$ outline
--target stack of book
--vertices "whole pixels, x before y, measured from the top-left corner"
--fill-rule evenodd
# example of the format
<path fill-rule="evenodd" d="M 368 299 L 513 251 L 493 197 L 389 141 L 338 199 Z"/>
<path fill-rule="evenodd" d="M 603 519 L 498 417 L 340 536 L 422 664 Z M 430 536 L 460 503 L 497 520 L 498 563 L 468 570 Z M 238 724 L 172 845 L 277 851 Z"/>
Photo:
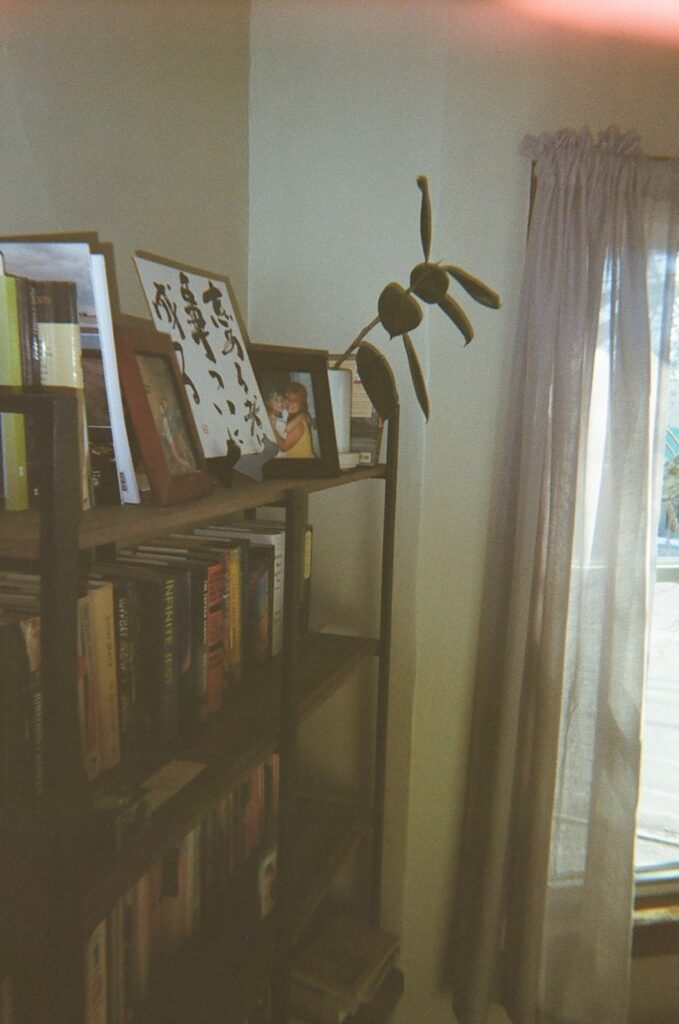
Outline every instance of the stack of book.
<path fill-rule="evenodd" d="M 90 782 L 126 760 L 135 760 L 140 751 L 158 748 L 224 707 L 228 690 L 239 685 L 250 667 L 264 664 L 282 649 L 285 531 L 283 525 L 250 520 L 202 527 L 194 532 L 156 538 L 138 546 L 120 549 L 110 561 L 93 561 L 82 578 L 77 610 L 78 692 L 83 769 Z M 0 656 L 4 668 L 0 693 L 0 791 L 9 799 L 23 799 L 42 792 L 42 688 L 38 575 L 3 569 L 0 573 Z"/>
<path fill-rule="evenodd" d="M 86 1020 L 89 1024 L 127 1024 L 144 1019 L 142 1007 L 152 982 L 165 961 L 196 935 L 205 919 L 229 906 L 229 890 L 236 887 L 239 899 L 268 912 L 270 906 L 262 906 L 262 893 L 257 891 L 258 879 L 272 862 L 272 845 L 277 829 L 279 764 L 277 755 L 273 754 L 247 774 L 196 826 L 164 853 L 113 906 L 110 913 L 96 925 L 85 944 Z M 189 762 L 171 762 L 143 784 L 154 807 L 168 790 L 174 792 L 176 779 L 187 784 L 203 766 Z M 243 869 L 248 865 L 254 869 L 247 874 L 252 892 L 243 892 Z"/>
<path fill-rule="evenodd" d="M 24 238 L 0 238 L 0 386 L 61 386 L 75 389 L 79 394 L 81 501 L 84 510 L 94 505 L 139 502 L 140 498 L 125 421 L 116 356 L 105 257 L 94 235 L 90 241 Z M 3 506 L 10 512 L 40 506 L 40 483 L 37 468 L 39 449 L 45 442 L 29 414 L 7 413 L 0 414 Z"/>
<path fill-rule="evenodd" d="M 351 1019 L 361 1008 L 372 1001 L 398 957 L 398 941 L 396 937 L 378 928 L 366 924 L 342 904 L 329 900 L 321 909 L 298 948 L 293 960 L 291 975 L 291 1001 L 294 1013 L 300 1020 L 325 1024 L 340 1024 Z"/>

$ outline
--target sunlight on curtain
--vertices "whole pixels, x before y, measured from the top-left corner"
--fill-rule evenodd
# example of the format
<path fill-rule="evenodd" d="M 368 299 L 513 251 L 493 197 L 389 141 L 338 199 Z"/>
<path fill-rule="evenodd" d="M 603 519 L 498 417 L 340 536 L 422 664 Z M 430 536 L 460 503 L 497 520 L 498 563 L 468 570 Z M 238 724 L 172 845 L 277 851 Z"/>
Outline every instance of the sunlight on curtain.
<path fill-rule="evenodd" d="M 462 1024 L 483 1024 L 493 998 L 503 1005 L 514 1024 L 615 1024 L 625 1020 L 630 947 L 635 812 L 639 774 L 641 707 L 646 656 L 650 569 L 656 521 L 651 495 L 659 490 L 671 299 L 679 207 L 679 161 L 656 162 L 642 155 L 637 137 L 611 128 L 595 142 L 586 130 L 524 140 L 523 152 L 534 159 L 538 184 L 528 240 L 516 343 L 514 420 L 502 494 L 503 530 L 509 550 L 493 563 L 486 605 L 485 649 L 480 651 L 467 817 L 459 890 L 459 925 L 454 962 L 454 1006 Z"/>

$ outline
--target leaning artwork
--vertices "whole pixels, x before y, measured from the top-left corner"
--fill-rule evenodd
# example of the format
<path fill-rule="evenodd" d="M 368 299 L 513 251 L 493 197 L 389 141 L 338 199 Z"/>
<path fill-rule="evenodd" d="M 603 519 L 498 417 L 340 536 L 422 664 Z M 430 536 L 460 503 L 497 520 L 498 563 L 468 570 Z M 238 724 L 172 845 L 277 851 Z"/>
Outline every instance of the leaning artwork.
<path fill-rule="evenodd" d="M 229 451 L 230 443 L 238 445 L 242 456 L 261 453 L 266 441 L 273 442 L 273 432 L 249 358 L 247 334 L 228 278 L 173 262 L 149 253 L 138 251 L 135 255 L 135 262 L 152 318 L 157 329 L 170 335 L 205 457 L 212 458 L 225 456 Z"/>

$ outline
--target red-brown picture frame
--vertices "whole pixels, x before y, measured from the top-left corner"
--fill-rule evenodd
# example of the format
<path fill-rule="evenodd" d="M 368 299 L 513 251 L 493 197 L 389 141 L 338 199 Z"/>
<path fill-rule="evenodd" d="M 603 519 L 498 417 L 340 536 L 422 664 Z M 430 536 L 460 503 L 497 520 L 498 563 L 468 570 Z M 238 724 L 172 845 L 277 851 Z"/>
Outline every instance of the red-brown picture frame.
<path fill-rule="evenodd" d="M 170 337 L 156 330 L 151 321 L 128 317 L 114 325 L 117 361 L 123 397 L 148 478 L 153 499 L 159 506 L 169 505 L 193 499 L 209 492 L 213 484 L 202 449 L 181 377 Z"/>

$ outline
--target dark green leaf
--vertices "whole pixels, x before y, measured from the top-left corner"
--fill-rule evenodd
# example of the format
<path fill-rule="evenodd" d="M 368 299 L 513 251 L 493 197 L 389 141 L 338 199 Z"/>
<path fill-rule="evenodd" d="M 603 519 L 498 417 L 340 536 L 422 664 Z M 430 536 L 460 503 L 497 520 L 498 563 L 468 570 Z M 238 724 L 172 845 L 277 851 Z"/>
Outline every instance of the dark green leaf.
<path fill-rule="evenodd" d="M 451 320 L 464 336 L 466 345 L 474 338 L 474 332 L 472 324 L 462 308 L 450 295 L 446 294 L 441 299 L 438 304 L 441 309 Z"/>
<path fill-rule="evenodd" d="M 361 381 L 379 416 L 386 421 L 391 417 L 398 407 L 398 394 L 392 370 L 383 354 L 376 348 L 369 343 L 363 341 L 356 352 L 357 368 Z"/>
<path fill-rule="evenodd" d="M 426 176 L 422 175 L 417 178 L 417 183 L 422 195 L 420 217 L 420 229 L 423 252 L 425 261 L 429 261 L 431 243 L 432 225 L 432 217 L 428 181 Z"/>
<path fill-rule="evenodd" d="M 403 339 L 411 377 L 418 401 L 427 421 L 429 417 L 429 411 L 430 407 L 428 394 L 425 382 L 414 345 L 409 335 L 404 333 Z"/>
<path fill-rule="evenodd" d="M 448 287 L 448 277 L 445 271 L 440 267 L 430 263 L 419 263 L 412 270 L 410 276 L 410 287 L 417 296 L 424 301 L 431 304 L 437 303 L 446 294 Z"/>
<path fill-rule="evenodd" d="M 501 304 L 500 296 L 482 281 L 463 269 L 455 266 L 445 266 L 443 269 L 449 273 L 467 292 L 476 301 L 490 308 L 498 309 Z"/>
<path fill-rule="evenodd" d="M 392 338 L 403 334 L 416 328 L 421 321 L 423 316 L 421 308 L 415 299 L 398 283 L 392 282 L 385 287 L 380 295 L 378 302 L 378 312 L 380 321 Z"/>

